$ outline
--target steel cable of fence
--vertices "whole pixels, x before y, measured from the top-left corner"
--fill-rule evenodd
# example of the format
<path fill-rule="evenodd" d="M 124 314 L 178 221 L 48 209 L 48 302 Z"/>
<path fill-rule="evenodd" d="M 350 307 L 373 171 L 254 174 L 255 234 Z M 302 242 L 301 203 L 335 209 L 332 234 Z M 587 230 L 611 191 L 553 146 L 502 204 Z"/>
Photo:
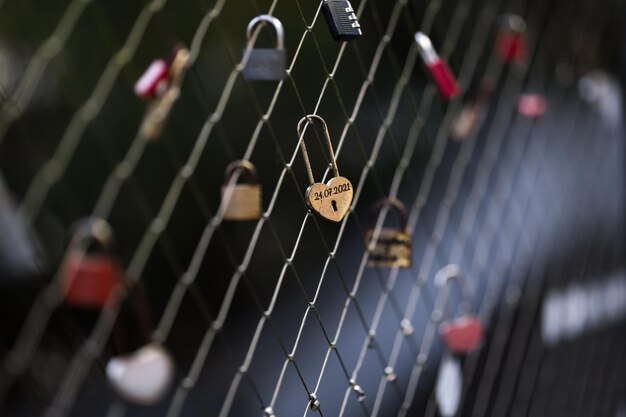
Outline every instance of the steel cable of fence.
<path fill-rule="evenodd" d="M 302 398 L 306 416 L 320 388 L 333 352 L 345 377 L 346 389 L 339 416 L 346 414 L 350 393 L 360 395 L 356 389 L 359 373 L 365 365 L 372 372 L 373 364 L 364 362 L 371 347 L 377 363 L 383 371 L 372 407 L 368 400 L 359 401 L 363 414 L 377 416 L 381 409 L 387 385 L 391 385 L 403 404 L 399 414 L 405 415 L 413 399 L 424 367 L 432 358 L 436 326 L 446 306 L 432 300 L 431 288 L 427 284 L 431 270 L 439 261 L 445 248 L 439 245 L 454 222 L 450 221 L 454 208 L 462 212 L 449 259 L 460 263 L 471 248 L 475 255 L 469 272 L 491 269 L 486 281 L 478 281 L 479 274 L 469 274 L 477 296 L 477 289 L 483 284 L 487 291 L 478 304 L 487 323 L 496 307 L 497 294 L 508 294 L 526 286 L 519 270 L 530 253 L 521 247 L 533 235 L 523 229 L 534 206 L 540 219 L 542 207 L 536 206 L 532 198 L 532 180 L 523 176 L 522 158 L 547 140 L 536 134 L 537 123 L 521 123 L 506 115 L 512 113 L 510 102 L 526 83 L 524 72 L 536 77 L 537 48 L 531 48 L 532 63 L 518 72 L 504 72 L 492 55 L 487 72 L 504 79 L 504 88 L 493 100 L 497 107 L 494 123 L 486 129 L 482 126 L 487 120 L 485 114 L 478 124 L 481 128 L 465 143 L 454 160 L 442 203 L 419 270 L 410 270 L 411 290 L 404 309 L 394 291 L 400 272 L 396 267 L 387 274 L 378 269 L 374 273 L 381 290 L 371 321 L 357 298 L 371 249 L 366 246 L 352 287 L 337 258 L 350 220 L 362 235 L 364 228 L 354 213 L 368 179 L 372 180 L 380 196 L 396 197 L 405 181 L 409 182 L 418 175 L 411 163 L 419 139 L 428 135 L 424 127 L 429 117 L 435 89 L 427 86 L 418 104 L 408 86 L 418 53 L 412 43 L 401 71 L 395 52 L 389 47 L 399 20 L 408 16 L 405 0 L 396 1 L 368 71 L 355 46 L 364 80 L 350 114 L 335 77 L 349 44 L 343 43 L 331 68 L 327 67 L 312 28 L 319 17 L 319 7 L 310 23 L 298 1 L 296 3 L 306 27 L 288 71 L 287 84 L 280 82 L 264 114 L 253 90 L 248 87 L 260 117 L 243 158 L 249 160 L 265 127 L 271 136 L 283 167 L 269 205 L 256 226 L 244 256 L 239 262 L 221 228 L 224 208 L 232 196 L 228 192 L 214 213 L 203 203 L 203 193 L 193 176 L 210 137 L 221 136 L 217 129 L 247 55 L 234 65 L 216 108 L 206 120 L 185 163 L 171 157 L 174 167 L 180 166 L 156 216 L 149 209 L 143 213 L 149 224 L 132 258 L 127 271 L 132 280 L 139 280 L 156 245 L 164 248 L 168 264 L 178 278 L 152 339 L 163 344 L 168 339 L 186 293 L 190 292 L 202 313 L 207 328 L 186 376 L 181 380 L 166 414 L 171 417 L 180 416 L 189 395 L 202 408 L 202 399 L 193 397 L 199 375 L 206 367 L 206 361 L 216 337 L 220 337 L 240 283 L 246 286 L 261 316 L 248 347 L 245 357 L 230 383 L 226 396 L 220 405 L 220 417 L 229 416 L 242 380 L 246 380 L 256 394 L 258 405 L 269 416 L 285 383 L 286 369 L 294 368 L 307 395 Z M 299 152 L 301 134 L 289 161 L 283 155 L 273 127 L 272 113 L 283 87 L 289 87 L 290 80 L 302 112 L 307 113 L 292 72 L 306 38 L 312 36 L 326 77 L 313 112 L 317 114 L 326 93 L 335 91 L 343 117 L 347 118 L 337 147 L 338 158 L 350 132 L 353 132 L 365 160 L 350 210 L 340 225 L 335 242 L 328 242 L 318 221 L 310 212 L 305 215 L 292 248 L 281 239 L 276 222 L 275 205 L 289 175 L 299 191 L 303 191 L 292 168 Z M 93 362 L 103 352 L 125 293 L 120 287 L 110 298 L 92 333 L 74 357 L 49 410 L 48 416 L 69 414 Z M 25 371 L 46 330 L 49 318 L 61 301 L 55 277 L 54 283 L 39 294 L 11 354 L 4 360 L 13 378 Z M 208 220 L 186 270 L 172 248 L 167 229 L 185 184 L 192 188 L 196 202 Z M 213 316 L 195 284 L 203 259 L 216 236 L 228 254 L 227 262 L 234 270 L 217 316 Z M 410 209 L 409 230 L 415 231 L 426 203 L 436 197 L 431 197 L 431 188 L 438 176 L 446 176 L 439 163 L 447 152 L 451 123 L 460 108 L 460 97 L 446 107 L 432 153 Z M 396 84 L 386 112 L 381 100 L 373 96 L 381 123 L 369 157 L 355 123 L 369 90 L 375 95 L 376 74 L 385 53 L 391 57 Z M 248 269 L 263 230 L 272 233 L 283 266 L 266 309 L 252 284 Z M 286 358 L 268 404 L 248 371 L 267 323 Z M 127 182 L 132 185 L 134 172 L 146 148 L 144 139 L 136 136 L 122 161 L 112 170 L 95 206 L 94 214 L 107 218 L 119 197 L 120 188 Z M 306 306 L 291 350 L 282 338 L 272 315 L 287 274 L 293 274 Z M 293 263 L 297 254 L 301 253 L 303 236 L 312 227 L 327 256 L 312 300 L 304 289 L 303 278 Z M 301 359 L 295 359 L 307 321 L 318 324 L 325 338 L 325 355 L 313 388 L 299 370 Z M 346 297 L 334 336 L 315 305 L 331 270 L 337 273 Z M 474 28 L 469 51 L 464 56 L 459 80 L 462 86 L 475 76 L 476 64 L 488 43 L 477 39 L 487 39 L 496 7 L 487 5 Z M 366 335 L 355 365 L 351 371 L 344 360 L 339 343 L 351 305 Z M 54 155 L 63 147 L 69 133 L 74 144 L 72 152 L 62 154 L 66 169 L 86 127 L 100 111 L 110 90 L 104 94 L 99 108 L 88 107 L 89 101 L 74 115 L 82 127 L 72 130 L 74 119 Z M 512 314 L 506 305 L 495 326 L 494 341 L 485 355 L 500 363 L 508 338 L 516 336 L 519 328 L 510 329 Z M 441 57 L 447 58 L 456 45 L 468 13 L 467 3 L 459 2 L 446 32 Z M 376 332 L 388 304 L 399 327 L 388 359 L 378 343 Z M 396 367 L 405 340 L 414 361 L 406 391 L 387 377 L 387 370 Z M 36 209 L 31 214 L 36 218 L 52 186 L 63 175 L 54 164 L 55 155 L 40 172 L 53 170 L 53 180 L 32 197 L 39 176 L 32 183 L 28 193 Z M 420 345 L 408 332 L 420 301 L 434 305 Z M 375 165 L 385 143 L 393 149 L 394 161 L 398 162 L 388 191 Z M 401 98 L 407 93 L 410 103 L 412 121 L 407 141 L 400 141 L 394 130 Z M 191 45 L 197 59 L 200 45 L 212 22 L 217 20 L 224 2 L 219 2 L 203 19 Z M 478 385 L 479 398 L 493 397 L 494 367 L 487 367 Z M 429 1 L 421 27 L 428 34 L 444 1 Z M 522 199 L 512 185 L 507 193 L 507 183 L 525 185 L 531 198 L 521 214 L 516 199 Z M 121 417 L 128 411 L 119 399 L 111 405 L 107 415 Z M 459 192 L 466 183 L 472 183 L 469 196 L 461 208 Z M 472 356 L 465 366 L 473 380 L 479 356 Z M 485 149 L 476 150 L 478 131 L 487 130 Z M 479 166 L 473 180 L 466 176 L 469 163 L 476 158 Z M 489 180 L 499 174 L 491 201 L 486 200 Z M 511 240 L 497 227 L 502 221 L 517 237 Z M 487 220 L 479 224 L 479 208 L 488 203 Z M 382 212 L 375 225 L 375 233 L 381 232 L 387 211 Z M 478 245 L 469 248 L 473 228 L 479 228 Z M 501 154 L 513 162 L 509 168 L 496 163 Z M 546 158 L 538 158 L 534 179 L 536 181 Z M 483 414 L 488 410 L 476 401 L 474 413 Z M 360 2 L 359 17 L 368 5 L 376 8 L 366 0 Z M 542 31 L 536 33 L 529 45 L 537 45 Z M 529 134 L 516 135 L 518 122 Z M 230 158 L 236 155 L 225 143 L 221 143 Z M 504 139 L 516 140 L 514 145 L 504 149 Z M 516 259 L 505 275 L 507 259 Z M 514 361 L 508 361 L 516 376 L 519 374 Z M 0 406 L 3 393 L 10 387 L 0 386 Z M 495 243 L 502 243 L 493 253 L 488 250 Z M 228 183 L 231 189 L 238 179 L 235 175 Z M 321 416 L 325 402 L 315 407 Z M 507 203 L 511 209 L 503 220 Z M 277 2 L 273 2 L 269 11 L 272 14 Z M 132 58 L 121 54 L 127 64 Z M 575 396 L 573 388 L 564 395 Z M 308 208 L 300 196 L 304 212 Z M 530 399 L 535 397 L 536 391 L 531 390 Z M 411 31 L 413 22 L 406 18 Z M 591 368 L 580 375 L 590 375 Z M 324 182 L 330 173 L 326 168 Z M 24 201 L 21 210 L 28 210 Z"/>
<path fill-rule="evenodd" d="M 407 157 L 411 155 L 421 126 L 421 121 L 416 119 L 411 129 L 411 132 L 407 141 L 409 144 L 406 148 L 403 160 L 408 162 Z M 398 356 L 401 344 L 397 341 L 402 341 L 407 335 L 403 334 L 399 338 L 397 337 L 393 347 L 389 363 L 386 369 L 392 369 Z M 396 195 L 400 181 L 397 179 L 402 177 L 397 173 L 403 173 L 406 168 L 407 162 L 400 164 L 392 182 L 390 194 L 391 198 Z M 388 377 L 383 375 L 379 389 L 376 396 L 374 415 L 376 415 L 377 410 L 380 405 L 381 399 L 384 392 L 384 387 L 388 381 Z M 451 106 L 444 116 L 444 120 L 456 112 L 458 106 Z M 463 86 L 467 80 L 466 73 L 462 68 L 461 73 L 460 82 Z M 494 15 L 488 8 L 485 8 L 481 16 L 486 17 Z M 488 29 L 474 33 L 478 37 L 488 34 Z M 483 27 L 490 28 L 492 22 L 489 22 L 485 25 L 476 25 L 477 28 Z M 444 48 L 450 47 L 455 43 L 451 42 L 444 42 Z M 440 130 L 446 130 L 448 124 L 442 123 Z M 471 62 L 471 56 L 471 52 L 466 55 L 467 62 Z M 461 16 L 468 12 L 462 10 L 457 14 Z M 453 27 L 459 27 L 461 22 L 451 25 Z M 473 44 L 479 44 L 482 42 L 470 42 Z M 344 399 L 344 404 L 347 398 L 347 393 Z M 466 68 L 464 61 L 463 68 Z M 416 205 L 414 205 L 412 211 L 414 210 Z"/>
<path fill-rule="evenodd" d="M 52 60 L 61 53 L 77 24 L 91 0 L 73 0 L 59 21 L 52 35 L 40 45 L 28 64 L 20 81 L 15 90 L 0 109 L 0 145 L 1 145 L 11 124 L 21 116 L 31 100 L 45 69 Z M 1 8 L 3 2 L 0 2 Z"/>
<path fill-rule="evenodd" d="M 499 288 L 503 285 L 499 285 L 496 287 L 490 287 L 489 282 L 497 276 L 507 268 L 506 262 L 502 267 L 493 266 L 486 284 L 487 292 L 483 298 L 486 302 L 481 304 L 481 310 L 484 319 L 488 322 L 493 308 L 494 300 L 498 299 L 500 295 L 514 294 L 519 292 L 519 284 L 515 283 L 509 284 L 505 291 L 499 289 L 493 290 L 493 288 Z M 464 375 L 469 375 L 467 381 L 471 381 L 475 370 L 478 357 L 473 355 L 468 361 L 466 365 Z M 498 329 L 504 329 L 505 331 L 509 328 L 505 319 L 511 317 L 505 313 L 502 313 L 498 318 Z M 523 265 L 531 259 L 527 259 L 526 262 L 516 259 L 512 250 L 511 252 L 511 258 L 505 255 L 499 259 L 514 259 L 513 260 L 512 265 L 520 263 Z M 496 331 L 494 340 L 489 347 L 491 351 L 499 342 L 497 331 Z M 498 248 L 506 247 L 510 242 L 516 240 L 505 238 Z M 515 205 L 512 205 L 510 209 L 509 217 L 516 207 Z M 510 270 L 509 273 L 505 275 L 510 278 L 514 273 Z M 486 218 L 491 219 L 491 210 L 489 210 Z M 509 234 L 506 233 L 501 233 L 501 238 Z M 532 186 L 529 191 L 532 199 Z M 520 276 L 525 275 L 524 271 L 519 273 Z M 501 284 L 505 284 L 506 280 L 501 280 Z M 524 220 L 522 216 L 520 226 Z M 559 106 L 556 105 L 550 108 L 555 108 Z M 483 251 L 484 255 L 489 252 Z M 496 209 L 494 213 L 499 213 Z M 496 227 L 497 223 L 491 228 Z M 540 140 L 542 139 L 535 139 L 535 141 Z M 480 252 L 478 248 L 476 252 Z M 485 259 L 485 255 L 481 258 Z M 489 369 L 493 371 L 493 367 Z M 496 196 L 499 193 L 495 192 Z"/>
<path fill-rule="evenodd" d="M 412 387 L 416 387 L 417 382 L 422 368 L 423 370 L 424 362 L 420 363 L 418 362 L 414 368 L 413 376 L 412 381 Z M 442 236 L 441 228 L 445 228 L 446 224 L 445 217 L 448 216 L 447 211 L 444 211 L 445 216 L 439 217 L 439 231 L 432 234 L 438 238 Z M 436 250 L 436 246 L 431 243 L 429 255 L 430 260 L 432 261 L 425 263 L 423 261 L 422 266 L 424 267 L 434 262 L 434 259 Z M 432 323 L 433 325 L 429 325 L 428 329 L 430 337 L 431 344 L 434 340 L 434 323 Z M 411 402 L 411 398 L 409 398 L 404 402 L 402 411 L 400 412 L 405 413 Z M 456 177 L 457 185 L 463 171 L 458 168 Z M 439 318 L 440 314 L 435 314 L 431 320 L 431 322 L 436 322 L 438 320 L 435 316 Z M 431 345 L 424 343 L 424 340 L 422 345 L 429 350 Z M 459 186 L 453 184 L 455 188 L 451 188 L 452 191 Z M 426 279 L 427 275 L 423 275 L 422 280 Z M 451 195 L 450 190 L 445 194 Z M 462 159 L 466 159 L 469 157 L 466 156 Z M 417 304 L 414 300 L 412 304 Z M 411 308 L 414 310 L 414 306 Z M 413 390 L 409 390 L 410 393 Z"/>
<path fill-rule="evenodd" d="M 24 196 L 19 209 L 26 219 L 32 219 L 36 217 L 51 187 L 58 182 L 65 172 L 76 150 L 85 130 L 89 124 L 101 111 L 116 79 L 124 66 L 130 62 L 139 47 L 144 33 L 153 16 L 165 6 L 167 0 L 153 0 L 142 9 L 123 46 L 107 64 L 90 97 L 73 116 L 52 156 L 48 161 L 35 175 Z M 219 0 L 215 10 L 220 10 L 224 2 Z"/>
<path fill-rule="evenodd" d="M 536 309 L 532 307 L 530 312 L 521 315 L 521 319 L 523 323 L 519 323 L 515 329 L 515 334 L 513 335 L 515 342 L 512 342 L 513 346 L 522 348 L 523 344 L 522 341 L 527 339 L 527 332 L 532 329 L 533 315 L 530 313 Z M 540 289 L 536 282 L 532 282 L 526 285 L 526 298 L 528 298 L 530 303 L 535 302 L 539 300 L 539 294 L 535 292 Z M 519 274 L 522 276 L 538 276 L 542 265 L 540 261 L 534 261 L 527 269 L 531 272 Z M 519 367 L 511 362 L 512 369 L 507 366 L 508 371 L 506 375 L 516 375 L 515 369 Z M 499 328 L 506 329 L 506 322 L 502 321 L 496 324 L 496 328 L 495 332 L 497 333 Z M 535 156 L 540 159 L 543 159 L 544 152 L 537 150 Z M 520 358 L 524 355 L 520 352 L 510 356 L 511 359 Z M 514 283 L 515 288 L 519 287 L 523 288 L 525 284 L 522 282 L 518 284 Z M 501 398 L 507 398 L 503 394 Z M 554 130 L 559 128 L 555 125 Z M 525 304 L 521 303 L 523 309 Z M 540 210 L 537 215 L 541 215 Z"/>
<path fill-rule="evenodd" d="M 489 363 L 485 372 L 492 375 L 487 379 L 492 381 L 495 377 L 496 368 L 494 368 L 495 364 L 499 363 L 502 350 L 507 339 L 507 332 L 510 328 L 512 316 L 506 310 L 500 312 L 496 329 L 494 333 L 494 338 L 489 348 L 489 352 L 487 354 L 487 361 L 494 361 Z M 484 407 L 485 396 L 491 389 L 492 382 L 487 383 L 481 378 L 478 388 L 479 398 L 478 396 L 475 402 L 475 407 Z M 509 284 L 509 290 L 518 288 L 518 285 L 512 288 Z M 473 370 L 476 370 L 476 365 L 474 363 Z M 484 413 L 485 409 L 483 408 L 481 412 Z M 473 371 L 469 374 L 472 375 Z"/>
<path fill-rule="evenodd" d="M 541 286 L 546 282 L 542 282 L 534 285 L 536 290 L 532 292 L 533 286 L 529 286 L 527 290 L 528 297 L 535 302 L 525 304 L 532 310 L 522 316 L 524 317 L 530 317 L 527 321 L 529 326 L 532 325 L 532 311 L 537 311 L 537 302 L 541 299 L 536 291 L 540 290 Z M 538 345 L 542 345 L 538 334 L 535 330 L 534 335 L 535 336 L 531 336 L 531 344 L 533 339 L 537 340 Z M 538 368 L 534 366 L 528 366 L 525 370 L 524 368 L 525 373 Z M 550 275 L 555 276 L 559 276 L 558 272 L 554 271 L 550 271 Z M 525 385 L 529 387 L 535 384 L 526 384 L 520 383 L 520 388 Z M 518 367 L 521 368 L 523 362 L 519 361 Z M 572 130 L 574 130 L 575 125 L 572 125 Z M 537 356 L 536 352 L 532 356 Z M 520 341 L 522 336 L 520 332 Z M 574 187 L 575 183 L 570 186 Z M 565 204 L 563 202 L 562 206 Z M 517 374 L 517 372 L 514 373 Z"/>
<path fill-rule="evenodd" d="M 525 319 L 528 323 L 527 328 L 532 325 L 532 315 L 530 311 L 524 314 L 520 313 Z M 532 285 L 531 290 L 527 290 L 528 298 L 537 300 L 539 295 L 532 291 Z M 525 373 L 532 369 L 538 369 L 533 366 L 526 366 Z M 523 366 L 522 365 L 522 357 L 520 354 L 519 359 L 519 367 Z M 541 342 L 538 341 L 536 346 L 540 346 Z M 533 311 L 536 311 L 536 307 L 530 309 Z M 523 336 L 521 336 L 520 340 L 526 338 Z M 534 384 L 527 384 L 527 386 L 531 386 Z M 508 375 L 512 375 L 509 371 Z M 534 299 L 532 294 L 535 294 Z M 511 355 L 512 359 L 515 356 Z M 538 336 L 533 336 L 536 337 Z M 513 344 L 516 345 L 518 344 Z"/>
<path fill-rule="evenodd" d="M 511 253 L 504 256 L 502 258 L 513 259 L 512 264 L 516 264 L 519 263 L 515 258 L 515 256 L 520 255 L 519 254 L 518 252 L 517 255 L 513 254 L 515 253 Z M 509 287 L 507 292 L 506 290 L 507 295 L 512 289 L 516 294 L 519 289 L 516 284 L 509 284 Z M 486 294 L 484 298 L 488 300 L 489 302 L 489 299 L 496 299 L 497 297 L 490 296 Z M 430 406 L 429 411 L 433 412 L 434 410 L 431 402 L 431 408 Z M 485 286 L 489 289 L 491 290 L 491 286 L 487 283 Z M 497 270 L 499 269 L 495 267 L 492 269 L 492 273 Z M 520 190 L 522 189 L 518 187 L 511 187 L 511 189 L 515 189 L 516 188 Z M 499 178 L 507 178 L 507 176 L 499 176 Z M 511 204 L 511 208 L 515 208 L 515 204 Z M 486 217 L 491 220 L 491 216 L 487 215 Z M 491 228 L 496 227 L 497 223 L 491 226 L 493 227 Z M 497 339 L 496 338 L 496 342 L 492 341 L 492 344 L 497 343 Z M 480 233 L 481 236 L 484 236 L 484 233 Z M 508 233 L 503 233 L 503 235 L 508 235 Z M 467 371 L 463 373 L 467 376 Z M 499 193 L 495 192 L 496 195 L 499 195 Z M 471 378 L 467 379 L 471 382 Z M 492 204 L 491 208 L 495 207 Z M 472 383 L 470 382 L 466 382 L 467 384 Z M 500 319 L 503 316 L 499 316 Z M 504 211 L 504 208 L 501 209 Z M 496 184 L 496 188 L 498 187 Z M 491 212 L 489 209 L 489 213 Z M 537 141 L 537 139 L 534 140 Z M 509 217 L 511 217 L 510 214 Z M 479 250 L 476 251 L 479 252 Z M 497 324 L 500 325 L 500 323 Z M 537 175 L 536 173 L 535 176 Z M 519 184 L 522 185 L 524 184 Z M 511 239 L 514 240 L 516 239 Z M 524 274 L 519 274 L 522 275 Z M 470 375 L 471 376 L 471 372 Z"/>
<path fill-rule="evenodd" d="M 538 407 L 543 412 L 549 411 L 550 401 L 554 399 L 554 392 L 560 388 L 563 384 L 555 380 L 555 376 L 551 371 L 556 365 L 556 369 L 564 367 L 564 358 L 569 357 L 567 353 L 552 361 L 546 366 L 542 367 L 539 376 L 538 382 L 533 389 L 533 392 L 530 403 L 530 413 Z M 577 275 L 587 273 L 590 254 L 594 240 L 594 238 L 588 239 L 584 257 L 581 267 Z M 563 273 L 553 275 L 563 284 L 567 284 L 569 276 L 565 270 Z M 592 190 L 593 185 L 589 173 L 585 174 L 585 190 Z M 579 354 L 581 349 L 580 345 L 575 345 L 570 353 L 576 358 Z M 587 137 L 593 132 L 589 123 L 584 127 L 583 133 L 588 130 Z M 564 385 L 568 386 L 567 391 L 573 382 L 569 378 L 564 380 Z M 578 189 L 579 185 L 572 181 L 571 187 Z M 598 156 L 591 159 L 600 163 Z M 557 350 L 553 350 L 547 355 L 555 354 Z M 598 230 L 594 228 L 594 234 L 598 233 Z M 571 363 L 568 363 L 568 368 L 571 369 Z M 545 388 L 542 390 L 538 389 L 540 386 Z"/>
<path fill-rule="evenodd" d="M 61 302 L 57 285 L 58 275 L 51 285 L 42 291 L 30 311 L 12 352 L 8 354 L 4 364 L 9 375 L 20 375 L 27 365 L 30 357 L 33 353 L 38 340 L 42 335 L 51 312 Z M 108 73 L 116 74 L 132 57 L 131 51 L 136 51 L 141 37 L 149 21 L 150 16 L 164 6 L 164 2 L 154 1 L 144 8 L 141 17 L 145 15 L 141 21 L 137 21 L 128 38 L 125 45 L 117 54 L 118 58 L 109 63 L 92 96 L 98 98 L 94 101 L 103 103 L 113 83 Z M 132 172 L 132 162 L 138 162 L 146 140 L 136 139 L 130 147 L 125 159 L 115 169 L 113 175 L 104 187 L 103 193 L 112 189 L 117 193 L 122 182 L 128 178 Z M 224 2 L 220 1 L 203 19 L 194 36 L 190 53 L 191 63 L 197 58 L 202 40 L 211 23 L 219 14 Z M 74 137 L 66 140 L 77 143 L 81 136 L 71 136 L 68 132 L 73 132 L 69 128 L 64 137 Z M 0 400 L 6 392 L 8 385 L 0 388 Z M 59 150 L 65 141 L 63 139 L 55 154 L 66 154 Z M 48 164 L 56 165 L 54 156 Z M 99 214 L 104 215 L 107 210 L 103 209 Z M 80 117 L 78 112 L 73 121 Z M 101 211 L 97 208 L 102 205 L 97 203 L 96 210 Z M 92 102 L 88 101 L 84 108 Z M 21 205 L 27 200 L 27 195 Z M 38 210 L 32 210 L 34 215 Z M 71 153 L 66 156 L 71 158 Z M 102 86 L 108 86 L 108 90 Z"/>

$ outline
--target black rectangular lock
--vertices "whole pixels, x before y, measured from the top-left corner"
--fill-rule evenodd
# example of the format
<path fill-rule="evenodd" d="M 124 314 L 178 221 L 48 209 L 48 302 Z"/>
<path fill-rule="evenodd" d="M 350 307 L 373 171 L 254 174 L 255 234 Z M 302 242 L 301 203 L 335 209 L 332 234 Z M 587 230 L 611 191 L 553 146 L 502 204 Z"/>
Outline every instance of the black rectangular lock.
<path fill-rule="evenodd" d="M 356 15 L 349 1 L 347 0 L 324 0 L 322 7 L 322 12 L 331 32 L 331 34 L 334 40 L 351 40 L 361 36 L 362 32 Z"/>

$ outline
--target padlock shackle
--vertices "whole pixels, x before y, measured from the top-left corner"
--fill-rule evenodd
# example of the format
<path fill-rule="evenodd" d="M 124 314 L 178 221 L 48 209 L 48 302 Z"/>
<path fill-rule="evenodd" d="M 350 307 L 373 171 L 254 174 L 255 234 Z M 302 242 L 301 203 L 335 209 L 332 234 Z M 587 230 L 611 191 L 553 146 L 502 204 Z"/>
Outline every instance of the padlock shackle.
<path fill-rule="evenodd" d="M 180 84 L 181 77 L 189 61 L 190 53 L 188 49 L 183 45 L 177 45 L 174 49 L 170 59 L 169 70 L 170 76 L 173 81 L 173 84 L 179 86 Z"/>
<path fill-rule="evenodd" d="M 422 32 L 416 32 L 414 36 L 415 41 L 418 47 L 418 50 L 425 64 L 429 66 L 441 60 L 439 56 L 432 43 L 432 42 L 428 36 Z"/>
<path fill-rule="evenodd" d="M 114 234 L 112 229 L 108 222 L 101 218 L 91 217 L 81 221 L 74 226 L 75 230 L 70 241 L 69 248 L 70 251 L 78 250 L 84 252 L 86 251 L 90 243 L 95 242 L 100 245 L 103 251 L 108 254 L 112 254 L 114 245 Z"/>
<path fill-rule="evenodd" d="M 151 317 L 147 296 L 145 291 L 145 287 L 141 281 L 132 282 L 126 281 L 126 291 L 130 298 L 134 298 L 136 310 L 136 318 L 140 335 L 141 342 L 147 344 L 151 341 L 152 318 Z M 122 325 L 127 321 L 119 317 L 114 325 L 113 334 L 115 345 L 118 355 L 130 352 L 129 345 L 126 337 L 129 330 Z"/>
<path fill-rule="evenodd" d="M 519 34 L 522 34 L 526 32 L 526 24 L 523 18 L 516 14 L 506 14 L 500 17 L 500 31 L 507 31 Z"/>
<path fill-rule="evenodd" d="M 277 37 L 276 49 L 280 50 L 284 50 L 284 28 L 280 20 L 270 15 L 265 14 L 254 17 L 249 23 L 247 27 L 247 40 L 250 48 L 254 46 L 251 42 L 254 28 L 259 24 L 263 22 L 266 22 L 272 25 L 276 31 Z"/>
<path fill-rule="evenodd" d="M 379 216 L 381 211 L 384 207 L 388 207 L 394 210 L 397 214 L 400 220 L 400 223 L 402 230 L 406 230 L 408 220 L 407 218 L 406 209 L 403 203 L 397 199 L 393 198 L 382 198 L 373 204 L 370 210 L 370 229 L 374 226 Z"/>
<path fill-rule="evenodd" d="M 254 165 L 250 161 L 244 160 L 238 160 L 229 164 L 226 169 L 225 174 L 225 183 L 228 183 L 236 172 L 245 171 L 248 175 L 249 180 L 251 184 L 258 184 L 258 178 L 256 169 Z"/>
<path fill-rule="evenodd" d="M 462 298 L 468 313 L 471 309 L 470 295 L 467 288 L 465 278 L 460 268 L 457 264 L 448 264 L 439 270 L 435 275 L 434 282 L 439 291 L 441 291 L 447 286 L 450 281 L 454 280 L 460 288 Z M 447 297 L 444 304 L 447 302 Z"/>
<path fill-rule="evenodd" d="M 301 151 L 302 152 L 310 183 L 312 186 L 315 182 L 304 139 L 304 130 L 308 124 L 316 121 L 320 123 L 323 129 L 333 170 L 335 177 L 339 177 L 339 173 L 333 148 L 327 125 L 323 118 L 315 114 L 311 114 L 303 117 L 299 122 L 297 126 L 297 130 Z"/>

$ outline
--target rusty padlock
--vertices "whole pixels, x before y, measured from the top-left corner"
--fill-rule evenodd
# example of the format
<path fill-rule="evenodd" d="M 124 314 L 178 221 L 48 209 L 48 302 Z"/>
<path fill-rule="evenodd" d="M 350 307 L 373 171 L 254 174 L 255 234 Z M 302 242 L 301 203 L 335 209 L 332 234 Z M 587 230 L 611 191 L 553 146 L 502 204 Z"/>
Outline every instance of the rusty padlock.
<path fill-rule="evenodd" d="M 460 268 L 456 265 L 450 264 L 441 269 L 435 276 L 435 284 L 438 288 L 439 294 L 443 294 L 442 291 L 447 285 L 450 280 L 455 280 L 461 288 L 463 301 L 461 305 L 461 314 L 450 320 L 443 321 L 438 328 L 443 341 L 449 350 L 457 354 L 465 354 L 475 350 L 479 347 L 482 342 L 484 334 L 484 327 L 482 322 L 479 317 L 471 313 L 470 308 L 469 294 L 466 287 L 462 281 Z M 440 307 L 443 312 L 447 295 Z"/>
<path fill-rule="evenodd" d="M 255 166 L 249 161 L 240 160 L 232 163 L 227 167 L 225 175 L 225 182 L 221 190 L 223 209 L 223 219 L 230 220 L 242 221 L 259 219 L 262 211 L 262 196 L 261 187 L 258 183 L 258 179 Z M 236 173 L 240 174 L 245 172 L 247 174 L 249 183 L 235 183 L 231 184 L 231 180 Z"/>
<path fill-rule="evenodd" d="M 105 220 L 98 218 L 89 218 L 79 223 L 73 236 L 61 267 L 61 288 L 65 303 L 75 307 L 99 309 L 103 307 L 111 293 L 123 278 L 123 272 L 119 261 L 113 251 L 114 239 L 113 232 L 109 224 Z"/>
<path fill-rule="evenodd" d="M 412 260 L 412 242 L 411 235 L 406 231 L 407 221 L 406 210 L 403 204 L 397 199 L 389 198 L 391 199 L 381 199 L 372 206 L 370 217 L 370 225 L 365 237 L 366 244 L 370 252 L 368 263 L 369 266 L 410 268 Z M 400 221 L 400 227 L 396 228 L 385 228 L 377 229 L 375 225 L 379 217 L 381 210 L 386 207 L 388 207 L 396 212 Z"/>

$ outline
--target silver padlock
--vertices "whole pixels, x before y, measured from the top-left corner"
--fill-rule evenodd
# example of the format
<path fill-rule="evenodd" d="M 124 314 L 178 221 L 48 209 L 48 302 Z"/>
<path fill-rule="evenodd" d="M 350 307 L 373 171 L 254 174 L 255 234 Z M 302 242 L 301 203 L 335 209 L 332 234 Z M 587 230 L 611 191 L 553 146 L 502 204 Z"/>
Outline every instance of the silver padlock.
<path fill-rule="evenodd" d="M 250 21 L 247 28 L 247 35 L 248 47 L 243 49 L 244 68 L 242 72 L 244 79 L 249 80 L 276 81 L 280 81 L 284 79 L 286 74 L 286 51 L 284 48 L 284 29 L 282 23 L 275 17 L 268 15 L 259 15 Z M 267 22 L 273 26 L 276 31 L 277 39 L 276 48 L 253 48 L 252 38 L 253 30 L 261 22 Z M 246 54 L 249 54 L 246 61 Z"/>
<path fill-rule="evenodd" d="M 225 177 L 225 182 L 221 189 L 223 209 L 223 219 L 240 221 L 260 219 L 261 214 L 261 209 L 262 203 L 261 198 L 261 188 L 258 182 L 256 169 L 251 162 L 242 160 L 233 162 L 227 167 Z M 233 175 L 244 170 L 249 179 L 249 183 L 236 184 L 230 184 Z"/>

